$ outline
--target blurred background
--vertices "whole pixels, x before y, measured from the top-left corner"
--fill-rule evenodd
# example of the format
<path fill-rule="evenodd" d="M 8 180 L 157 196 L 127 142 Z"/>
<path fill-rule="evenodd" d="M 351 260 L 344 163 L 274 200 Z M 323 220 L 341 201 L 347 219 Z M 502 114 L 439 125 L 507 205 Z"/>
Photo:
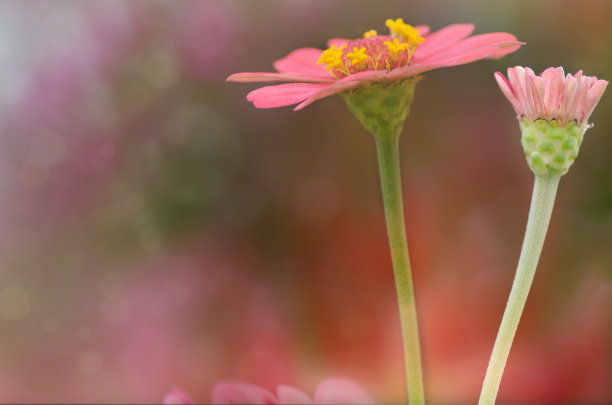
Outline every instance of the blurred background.
<path fill-rule="evenodd" d="M 244 98 L 257 84 L 225 83 L 226 76 L 240 71 L 271 71 L 273 62 L 299 46 L 323 47 L 329 37 L 355 37 L 372 28 L 383 31 L 385 18 L 400 18 L 437 29 L 454 22 L 475 22 L 477 33 L 507 30 L 528 45 L 499 61 L 485 61 L 428 73 L 419 87 L 401 142 L 407 222 L 420 316 L 427 391 L 432 403 L 475 404 L 518 259 L 530 201 L 532 175 L 524 161 L 515 114 L 493 81 L 493 72 L 524 64 L 539 72 L 552 65 L 612 79 L 612 2 L 601 0 L 491 1 L 402 1 L 322 0 L 32 1 L 14 0 L 0 3 L 0 402 L 155 403 L 174 385 L 180 386 L 198 401 L 209 401 L 211 385 L 219 378 L 243 379 L 271 389 L 280 383 L 296 385 L 311 393 L 322 378 L 339 375 L 357 380 L 381 402 L 401 398 L 404 389 L 400 331 L 372 140 L 337 97 L 322 100 L 298 113 L 286 108 L 258 111 Z M 563 404 L 612 403 L 612 90 L 607 91 L 595 112 L 578 161 L 563 180 L 537 274 L 502 383 L 499 403 Z"/>

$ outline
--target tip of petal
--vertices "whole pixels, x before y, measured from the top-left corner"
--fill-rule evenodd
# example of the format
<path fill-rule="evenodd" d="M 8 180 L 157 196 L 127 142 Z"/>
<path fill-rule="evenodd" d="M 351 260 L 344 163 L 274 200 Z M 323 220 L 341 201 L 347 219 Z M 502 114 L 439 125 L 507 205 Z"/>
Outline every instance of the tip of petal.
<path fill-rule="evenodd" d="M 521 41 L 516 40 L 518 41 L 509 41 L 504 43 L 500 43 L 496 45 L 499 49 L 503 49 L 517 46 L 518 47 L 525 45 L 526 45 L 526 43 Z"/>
<path fill-rule="evenodd" d="M 227 82 L 240 81 L 236 78 L 240 76 L 239 72 L 238 74 L 233 74 L 227 77 L 225 80 Z"/>

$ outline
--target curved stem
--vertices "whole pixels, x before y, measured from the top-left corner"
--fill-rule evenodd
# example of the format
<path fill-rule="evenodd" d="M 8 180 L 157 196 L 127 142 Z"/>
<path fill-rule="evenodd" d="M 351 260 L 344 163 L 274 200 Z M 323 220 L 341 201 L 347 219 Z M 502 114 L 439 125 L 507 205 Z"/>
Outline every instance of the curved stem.
<path fill-rule="evenodd" d="M 548 174 L 544 175 L 536 175 L 527 226 L 521 253 L 514 281 L 493 350 L 482 388 L 479 405 L 493 405 L 495 401 L 510 350 L 518 325 L 533 279 L 546 234 L 553 207 L 558 185 L 561 175 L 557 174 Z"/>
<path fill-rule="evenodd" d="M 405 227 L 398 146 L 399 134 L 374 135 L 376 141 L 385 214 L 399 306 L 405 359 L 406 377 L 410 405 L 420 405 L 425 403 L 423 385 L 418 326 L 416 308 Z"/>

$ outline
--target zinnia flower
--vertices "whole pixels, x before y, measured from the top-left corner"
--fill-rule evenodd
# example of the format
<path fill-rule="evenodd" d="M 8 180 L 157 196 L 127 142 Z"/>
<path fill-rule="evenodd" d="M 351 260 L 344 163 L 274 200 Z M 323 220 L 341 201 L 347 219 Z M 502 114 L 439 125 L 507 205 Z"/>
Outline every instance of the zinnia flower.
<path fill-rule="evenodd" d="M 535 75 L 532 69 L 518 66 L 508 69 L 508 80 L 499 72 L 495 72 L 495 77 L 502 91 L 517 112 L 522 132 L 522 143 L 530 168 L 537 174 L 554 173 L 565 174 L 577 156 L 585 132 L 590 126 L 588 120 L 609 82 L 585 75 L 580 71 L 574 75 L 569 74 L 565 77 L 563 67 L 548 68 L 539 76 Z"/>
<path fill-rule="evenodd" d="M 517 50 L 521 44 L 514 35 L 506 33 L 493 33 L 470 36 L 474 29 L 473 24 L 454 24 L 430 34 L 429 27 L 423 25 L 414 27 L 404 23 L 402 19 L 389 20 L 385 23 L 390 28 L 390 35 L 380 35 L 374 30 L 367 31 L 363 37 L 354 40 L 344 39 L 331 39 L 328 43 L 329 48 L 324 51 L 314 48 L 302 48 L 275 62 L 276 73 L 255 72 L 234 74 L 228 77 L 227 81 L 242 82 L 283 81 L 292 83 L 263 87 L 248 94 L 247 99 L 259 108 L 272 108 L 300 103 L 294 110 L 299 110 L 319 99 L 378 82 L 394 83 L 415 77 L 424 72 L 438 68 L 464 64 L 485 58 L 497 58 Z"/>
<path fill-rule="evenodd" d="M 279 385 L 274 393 L 256 385 L 238 381 L 222 380 L 214 384 L 212 392 L 212 404 L 219 404 L 374 404 L 372 398 L 357 383 L 345 378 L 330 378 L 322 381 L 318 386 L 313 398 L 304 392 L 294 387 L 285 385 Z M 194 404 L 187 396 L 179 390 L 175 389 L 164 398 L 164 404 Z"/>

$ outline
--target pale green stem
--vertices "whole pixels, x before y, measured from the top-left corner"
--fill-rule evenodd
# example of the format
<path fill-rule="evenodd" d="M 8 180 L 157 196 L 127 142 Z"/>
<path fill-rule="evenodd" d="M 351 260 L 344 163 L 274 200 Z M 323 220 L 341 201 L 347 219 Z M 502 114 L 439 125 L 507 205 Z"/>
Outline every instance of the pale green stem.
<path fill-rule="evenodd" d="M 500 384 L 509 353 L 534 276 L 546 234 L 553 207 L 558 185 L 561 174 L 545 174 L 543 175 L 536 175 L 526 231 L 519 261 L 514 281 L 493 350 L 482 388 L 479 405 L 491 405 L 495 403 Z"/>
<path fill-rule="evenodd" d="M 417 316 L 404 219 L 398 146 L 399 134 L 387 134 L 375 135 L 378 157 L 387 229 L 394 272 L 403 339 L 408 396 L 410 405 L 421 405 L 425 403 L 424 395 Z"/>

